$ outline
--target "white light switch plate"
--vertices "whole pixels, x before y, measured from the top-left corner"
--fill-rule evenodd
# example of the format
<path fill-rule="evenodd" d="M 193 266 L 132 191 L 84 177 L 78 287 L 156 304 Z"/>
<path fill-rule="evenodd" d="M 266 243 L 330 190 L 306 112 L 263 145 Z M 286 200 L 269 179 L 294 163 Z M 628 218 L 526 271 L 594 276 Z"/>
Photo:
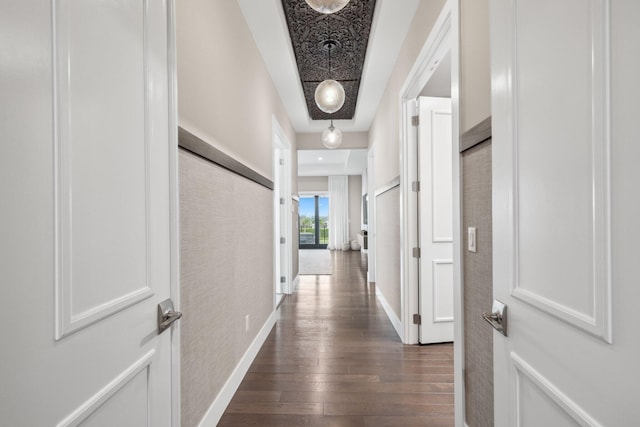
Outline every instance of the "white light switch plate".
<path fill-rule="evenodd" d="M 468 227 L 468 251 L 471 252 L 475 253 L 477 252 L 476 247 L 476 227 Z"/>

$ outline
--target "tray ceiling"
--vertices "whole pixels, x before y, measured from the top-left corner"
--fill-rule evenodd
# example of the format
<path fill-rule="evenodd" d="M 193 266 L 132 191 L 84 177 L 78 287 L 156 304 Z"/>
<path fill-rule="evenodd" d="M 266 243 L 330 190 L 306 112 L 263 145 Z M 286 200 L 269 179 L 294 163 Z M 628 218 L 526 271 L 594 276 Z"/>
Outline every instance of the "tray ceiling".
<path fill-rule="evenodd" d="M 336 13 L 327 15 L 319 13 L 309 7 L 304 0 L 281 0 L 285 15 L 309 116 L 312 120 L 343 119 L 349 120 L 354 118 L 365 58 L 375 8 L 375 0 L 351 0 L 345 8 Z M 331 78 L 339 81 L 344 86 L 346 97 L 344 106 L 334 114 L 323 113 L 316 105 L 314 98 L 316 86 L 322 81 L 329 78 L 329 48 L 331 52 Z"/>

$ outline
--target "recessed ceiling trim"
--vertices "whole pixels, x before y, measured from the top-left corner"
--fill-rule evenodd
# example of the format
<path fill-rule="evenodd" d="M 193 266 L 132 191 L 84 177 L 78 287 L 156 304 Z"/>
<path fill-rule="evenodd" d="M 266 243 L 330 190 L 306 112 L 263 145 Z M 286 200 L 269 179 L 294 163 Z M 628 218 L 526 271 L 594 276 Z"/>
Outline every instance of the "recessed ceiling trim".
<path fill-rule="evenodd" d="M 284 107 L 294 129 L 299 133 L 313 133 L 322 132 L 328 125 L 328 121 L 314 121 L 309 118 L 304 97 L 281 0 L 237 0 L 246 21 L 282 101 Z M 343 132 L 359 132 L 368 131 L 373 120 L 404 41 L 419 4 L 419 0 L 403 0 L 402 7 L 398 7 L 398 0 L 377 0 L 372 29 L 366 56 L 355 116 L 352 120 L 340 120 L 335 123 Z"/>
<path fill-rule="evenodd" d="M 319 13 L 302 0 L 281 0 L 292 44 L 309 116 L 313 120 L 349 120 L 354 118 L 368 42 L 373 20 L 376 0 L 352 0 L 343 8 L 336 13 L 328 14 Z M 333 113 L 326 113 L 318 108 L 314 99 L 314 94 L 319 82 L 329 79 L 337 80 L 344 88 L 347 97 L 342 108 Z"/>

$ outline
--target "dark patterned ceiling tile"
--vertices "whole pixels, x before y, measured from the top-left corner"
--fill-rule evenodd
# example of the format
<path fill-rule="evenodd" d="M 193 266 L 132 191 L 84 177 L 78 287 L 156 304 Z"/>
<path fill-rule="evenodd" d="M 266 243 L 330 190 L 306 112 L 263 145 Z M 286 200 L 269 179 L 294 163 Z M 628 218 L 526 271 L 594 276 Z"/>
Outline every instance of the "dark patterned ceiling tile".
<path fill-rule="evenodd" d="M 310 8 L 304 0 L 282 0 L 284 10 L 296 59 L 298 69 L 310 117 L 314 120 L 339 119 L 352 119 L 355 111 L 367 46 L 371 28 L 375 6 L 375 0 L 351 0 L 347 6 L 339 12 L 328 15 L 321 14 Z M 323 112 L 317 108 L 314 98 L 316 85 L 330 76 L 334 79 L 340 81 L 345 89 L 346 99 L 342 109 L 331 115 Z M 329 58 L 326 40 L 334 41 L 336 47 L 331 50 L 331 75 L 329 71 Z"/>

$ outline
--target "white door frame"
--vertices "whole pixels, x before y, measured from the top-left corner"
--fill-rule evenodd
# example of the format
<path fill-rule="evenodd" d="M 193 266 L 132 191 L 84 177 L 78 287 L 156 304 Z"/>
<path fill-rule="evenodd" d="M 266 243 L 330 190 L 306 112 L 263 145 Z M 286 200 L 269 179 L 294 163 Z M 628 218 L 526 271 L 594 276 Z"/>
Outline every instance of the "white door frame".
<path fill-rule="evenodd" d="M 367 159 L 368 163 L 367 168 L 367 193 L 368 197 L 367 204 L 368 213 L 367 224 L 367 251 L 368 263 L 367 282 L 376 282 L 376 230 L 375 221 L 376 217 L 375 184 L 375 147 L 371 146 L 368 151 L 368 155 Z"/>
<path fill-rule="evenodd" d="M 180 289 L 180 232 L 179 228 L 180 218 L 179 214 L 178 141 L 178 113 L 176 37 L 176 13 L 175 0 L 167 1 L 168 25 L 168 74 L 169 130 L 168 134 L 170 151 L 169 155 L 170 167 L 170 224 L 170 294 L 176 310 L 181 312 Z M 181 322 L 174 323 L 171 333 L 171 397 L 172 415 L 171 426 L 178 427 L 181 423 Z"/>
<path fill-rule="evenodd" d="M 400 156 L 401 186 L 401 319 L 404 334 L 400 337 L 405 344 L 418 344 L 418 327 L 413 324 L 412 316 L 418 305 L 418 264 L 412 257 L 412 250 L 417 244 L 417 199 L 412 191 L 411 182 L 417 179 L 415 156 L 417 142 L 411 123 L 411 117 L 414 113 L 416 98 L 435 70 L 437 65 L 446 52 L 451 53 L 451 78 L 453 174 L 453 275 L 454 297 L 454 339 L 456 343 L 454 351 L 455 418 L 457 427 L 464 427 L 464 387 L 462 367 L 464 353 L 462 296 L 461 233 L 460 173 L 459 156 L 459 70 L 460 66 L 459 51 L 459 34 L 460 30 L 459 15 L 459 0 L 447 0 L 428 38 L 422 48 L 400 92 L 399 104 L 401 123 L 400 131 L 401 151 Z"/>
<path fill-rule="evenodd" d="M 291 246 L 292 232 L 292 220 L 291 215 L 292 209 L 291 190 L 292 186 L 291 167 L 291 144 L 286 134 L 274 115 L 272 117 L 273 165 L 274 187 L 274 280 L 274 310 L 277 308 L 276 293 L 280 276 L 284 274 L 287 278 L 287 282 L 282 289 L 282 294 L 291 294 L 292 252 Z M 282 245 L 280 242 L 280 236 L 285 237 L 284 252 L 286 266 L 283 272 L 281 270 L 281 255 Z M 279 171 L 279 158 L 284 159 L 285 165 L 284 176 L 280 176 Z M 284 230 L 281 230 L 281 215 L 284 215 Z M 284 198 L 284 204 L 280 204 L 280 197 Z M 284 182 L 280 181 L 284 178 Z"/>
<path fill-rule="evenodd" d="M 413 314 L 418 312 L 418 261 L 412 257 L 412 249 L 418 246 L 417 198 L 410 183 L 417 180 L 417 141 L 415 127 L 412 126 L 411 118 L 416 112 L 416 99 L 444 56 L 452 50 L 453 39 L 452 22 L 454 4 L 458 0 L 448 0 L 435 23 L 431 33 L 422 48 L 400 92 L 399 104 L 401 121 L 400 134 L 401 147 L 400 160 L 401 181 L 400 185 L 401 195 L 401 320 L 403 327 L 402 341 L 407 344 L 418 344 L 418 326 L 413 324 Z M 453 150 L 458 151 L 457 106 L 457 92 L 452 89 L 453 138 Z M 454 240 L 456 239 L 455 230 L 459 223 L 459 214 L 454 206 Z M 459 186 L 459 178 L 454 167 L 454 187 Z M 459 269 L 459 260 L 454 257 L 454 271 Z M 452 69 L 458 58 L 451 53 Z M 454 79 L 452 75 L 452 88 L 455 88 Z M 458 196 L 454 192 L 454 199 Z"/>

